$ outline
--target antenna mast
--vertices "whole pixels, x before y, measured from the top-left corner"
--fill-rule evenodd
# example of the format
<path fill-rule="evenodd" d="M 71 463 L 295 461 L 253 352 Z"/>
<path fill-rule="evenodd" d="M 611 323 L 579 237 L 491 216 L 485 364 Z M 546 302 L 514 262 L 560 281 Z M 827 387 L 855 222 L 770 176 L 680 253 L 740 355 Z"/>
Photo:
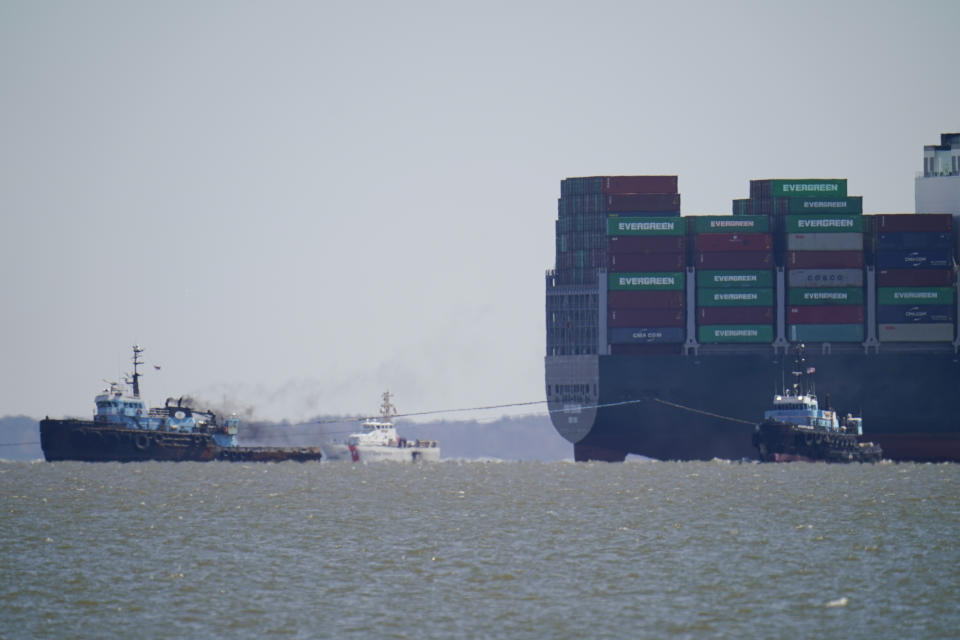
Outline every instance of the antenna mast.
<path fill-rule="evenodd" d="M 140 375 L 138 371 L 138 366 L 143 364 L 143 362 L 140 358 L 144 350 L 138 345 L 133 345 L 133 366 L 134 366 L 132 378 L 133 392 L 133 396 L 138 399 L 140 395 L 139 390 L 139 379 Z"/>
<path fill-rule="evenodd" d="M 383 402 L 380 408 L 381 416 L 383 420 L 389 422 L 397 413 L 396 409 L 390 401 L 392 394 L 387 390 L 382 396 Z"/>
<path fill-rule="evenodd" d="M 805 349 L 805 345 L 801 343 L 795 346 L 795 356 L 794 369 L 792 372 L 794 379 L 793 383 L 794 395 L 798 397 L 804 395 L 803 383 L 803 379 L 805 372 L 805 359 L 804 355 Z"/>

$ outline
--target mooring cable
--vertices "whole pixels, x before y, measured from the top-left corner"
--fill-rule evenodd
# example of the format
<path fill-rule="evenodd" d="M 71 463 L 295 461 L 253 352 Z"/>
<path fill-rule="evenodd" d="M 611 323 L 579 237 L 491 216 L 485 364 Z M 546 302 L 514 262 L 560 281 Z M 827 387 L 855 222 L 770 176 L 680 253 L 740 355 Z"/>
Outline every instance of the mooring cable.
<path fill-rule="evenodd" d="M 576 413 L 586 410 L 591 410 L 642 403 L 651 400 L 661 404 L 690 412 L 739 423 L 754 425 L 754 421 L 745 420 L 699 409 L 664 400 L 656 397 L 637 399 L 595 404 L 578 404 L 512 417 L 527 417 L 563 413 Z M 459 408 L 433 410 L 395 414 L 389 418 L 401 418 L 473 411 L 477 411 L 548 404 L 548 400 L 541 400 Z M 285 428 L 301 428 L 316 425 L 339 424 L 377 420 L 383 416 L 365 416 L 367 417 L 335 418 L 307 421 L 303 423 L 288 426 Z M 0 443 L 0 447 L 27 446 L 41 444 L 38 442 L 22 442 L 18 443 Z M 342 431 L 338 430 L 326 433 L 339 433 Z"/>

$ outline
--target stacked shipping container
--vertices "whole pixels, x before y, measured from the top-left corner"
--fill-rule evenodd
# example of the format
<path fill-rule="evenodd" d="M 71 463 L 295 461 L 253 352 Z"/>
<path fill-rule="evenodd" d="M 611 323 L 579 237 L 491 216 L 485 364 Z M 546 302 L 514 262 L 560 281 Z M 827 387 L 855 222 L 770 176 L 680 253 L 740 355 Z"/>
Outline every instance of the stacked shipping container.
<path fill-rule="evenodd" d="M 876 222 L 877 309 L 878 337 L 881 342 L 931 342 L 950 341 L 954 339 L 956 280 L 954 265 L 953 220 L 950 214 L 877 215 Z"/>
<path fill-rule="evenodd" d="M 786 179 L 750 181 L 751 199 L 734 201 L 735 216 L 680 216 L 676 176 L 613 176 L 565 179 L 562 183 L 557 224 L 557 267 L 547 275 L 548 353 L 555 355 L 596 353 L 607 344 L 613 354 L 677 353 L 677 346 L 692 337 L 704 344 L 753 342 L 759 344 L 773 342 L 777 319 L 782 317 L 788 341 L 862 343 L 867 336 L 868 300 L 876 300 L 877 337 L 883 342 L 950 342 L 956 334 L 957 313 L 954 223 L 950 215 L 862 215 L 862 198 L 847 195 L 846 179 Z M 777 267 L 784 268 L 784 306 L 778 306 Z M 876 290 L 867 291 L 867 266 L 876 268 Z M 696 281 L 687 281 L 686 268 L 696 268 Z M 607 276 L 598 284 L 598 274 L 605 269 Z"/>
<path fill-rule="evenodd" d="M 863 290 L 863 220 L 861 215 L 834 214 L 830 215 L 788 215 L 785 220 L 786 240 L 785 264 L 789 303 L 786 309 L 788 339 L 792 341 L 833 342 L 863 342 L 865 333 L 864 328 L 865 313 Z"/>
<path fill-rule="evenodd" d="M 787 306 L 784 310 L 788 339 L 792 341 L 827 342 L 855 342 L 864 340 L 864 252 L 862 210 L 862 197 L 848 195 L 846 179 L 758 179 L 750 182 L 750 199 L 733 201 L 734 218 L 748 213 L 771 215 L 776 265 L 785 268 Z"/>
<path fill-rule="evenodd" d="M 618 345 L 657 344 L 679 343 L 684 341 L 685 305 L 685 223 L 681 217 L 641 216 L 613 216 L 608 219 L 608 239 L 609 261 L 607 318 L 608 328 L 608 341 L 616 351 Z"/>
<path fill-rule="evenodd" d="M 683 221 L 680 217 L 680 200 L 675 176 L 619 176 L 602 178 L 608 200 L 607 235 L 608 302 L 607 307 L 607 338 L 613 352 L 628 352 L 637 345 L 668 345 L 682 342 L 685 337 L 684 273 L 686 244 Z"/>
<path fill-rule="evenodd" d="M 677 191 L 677 176 L 608 176 L 603 177 L 568 178 L 561 182 L 561 197 L 558 203 L 558 219 L 556 225 L 556 277 L 561 284 L 595 284 L 598 269 L 607 267 L 606 219 L 610 214 L 625 215 L 680 216 L 680 195 Z"/>
<path fill-rule="evenodd" d="M 698 339 L 700 343 L 771 342 L 773 338 L 774 309 L 772 236 L 768 217 L 698 216 L 691 218 L 695 242 L 694 265 L 697 270 L 697 313 Z"/>
<path fill-rule="evenodd" d="M 746 200 L 733 200 L 734 215 L 753 215 L 762 214 L 776 216 L 814 214 L 832 214 L 837 213 L 859 215 L 863 213 L 861 196 L 848 196 L 846 179 L 786 179 L 750 180 L 750 198 Z"/>
<path fill-rule="evenodd" d="M 682 272 L 685 241 L 682 233 L 661 239 L 661 243 L 646 246 L 623 244 L 612 259 L 608 242 L 607 221 L 610 217 L 639 219 L 680 218 L 680 200 L 676 176 L 596 176 L 562 180 L 556 225 L 556 266 L 547 276 L 547 350 L 552 356 L 597 353 L 600 323 L 605 321 L 601 314 L 608 314 L 608 309 L 599 309 L 598 273 L 605 269 L 628 273 L 665 272 Z M 657 321 L 662 328 L 673 328 L 670 311 L 674 296 L 669 293 L 664 300 L 647 300 L 650 310 L 664 312 L 659 317 L 655 312 L 645 316 L 632 314 L 638 307 L 622 307 L 613 322 Z M 678 294 L 682 300 L 682 283 Z"/>

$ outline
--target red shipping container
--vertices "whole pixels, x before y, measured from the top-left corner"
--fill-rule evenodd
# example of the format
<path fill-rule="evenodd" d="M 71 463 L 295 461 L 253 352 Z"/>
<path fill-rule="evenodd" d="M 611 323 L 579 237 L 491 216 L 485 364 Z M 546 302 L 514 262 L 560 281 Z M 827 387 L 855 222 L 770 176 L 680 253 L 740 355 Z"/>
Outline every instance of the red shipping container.
<path fill-rule="evenodd" d="M 849 324 L 862 323 L 864 316 L 864 307 L 860 305 L 827 305 L 823 306 L 789 306 L 787 312 L 787 324 Z"/>
<path fill-rule="evenodd" d="M 886 214 L 877 216 L 877 232 L 914 231 L 947 232 L 952 231 L 952 214 Z"/>
<path fill-rule="evenodd" d="M 617 309 L 609 308 L 608 313 L 608 326 L 613 327 L 683 327 L 685 323 L 685 313 L 683 309 Z"/>
<path fill-rule="evenodd" d="M 773 252 L 745 251 L 739 252 L 718 252 L 696 253 L 695 266 L 702 269 L 769 269 L 773 267 Z"/>
<path fill-rule="evenodd" d="M 863 253 L 859 251 L 789 251 L 787 255 L 787 267 L 801 269 L 834 268 L 861 268 L 863 264 Z"/>
<path fill-rule="evenodd" d="M 953 285 L 955 281 L 955 276 L 952 269 L 891 269 L 877 271 L 877 286 L 900 286 L 904 287 L 917 286 L 925 286 L 948 287 Z"/>
<path fill-rule="evenodd" d="M 774 320 L 773 307 L 700 307 L 697 314 L 700 325 L 747 324 L 771 324 Z"/>
<path fill-rule="evenodd" d="M 610 236 L 608 240 L 608 248 L 610 253 L 633 253 L 654 252 L 659 253 L 684 252 L 686 248 L 686 239 L 682 236 Z"/>
<path fill-rule="evenodd" d="M 704 252 L 743 251 L 772 251 L 772 235 L 768 233 L 711 233 L 709 234 L 698 234 L 695 239 L 696 250 Z"/>
<path fill-rule="evenodd" d="M 680 195 L 675 193 L 659 193 L 657 194 L 614 194 L 606 196 L 607 206 L 607 212 L 680 212 Z"/>
<path fill-rule="evenodd" d="M 615 291 L 608 291 L 608 309 L 680 309 L 684 307 L 685 296 L 683 291 L 668 291 L 664 290 L 644 291 Z"/>
<path fill-rule="evenodd" d="M 677 252 L 673 253 L 657 253 L 611 254 L 608 258 L 608 266 L 612 271 L 627 272 L 673 271 L 683 270 L 685 266 L 685 258 L 683 253 Z"/>
<path fill-rule="evenodd" d="M 603 178 L 603 193 L 608 194 L 674 194 L 678 192 L 678 179 L 676 175 L 642 175 L 640 176 L 611 176 Z"/>

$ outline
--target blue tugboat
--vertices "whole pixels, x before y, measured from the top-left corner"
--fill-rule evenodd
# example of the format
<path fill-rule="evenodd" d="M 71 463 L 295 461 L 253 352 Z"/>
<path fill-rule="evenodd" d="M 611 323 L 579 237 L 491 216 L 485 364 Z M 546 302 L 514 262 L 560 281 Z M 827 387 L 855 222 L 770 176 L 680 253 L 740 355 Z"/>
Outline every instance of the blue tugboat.
<path fill-rule="evenodd" d="M 816 370 L 806 365 L 803 344 L 796 346 L 794 365 L 792 373 L 793 383 L 773 398 L 773 408 L 764 412 L 764 420 L 756 427 L 752 440 L 762 461 L 773 462 L 803 461 L 848 462 L 879 462 L 883 456 L 880 446 L 871 442 L 862 442 L 862 419 L 849 414 L 841 420 L 829 406 L 829 393 L 826 408 L 820 408 L 812 383 L 806 381 Z"/>
<path fill-rule="evenodd" d="M 40 434 L 42 450 L 47 461 L 71 460 L 96 462 L 117 461 L 244 461 L 248 462 L 317 461 L 322 457 L 320 448 L 239 447 L 238 438 L 238 418 L 231 417 L 221 420 L 214 412 L 192 408 L 183 398 L 178 400 L 168 399 L 163 407 L 148 408 L 140 397 L 139 383 L 142 348 L 135 344 L 133 348 L 133 373 L 130 380 L 132 394 L 125 393 L 121 385 L 113 383 L 95 398 L 96 409 L 93 421 L 76 419 L 45 419 L 40 422 Z"/>

